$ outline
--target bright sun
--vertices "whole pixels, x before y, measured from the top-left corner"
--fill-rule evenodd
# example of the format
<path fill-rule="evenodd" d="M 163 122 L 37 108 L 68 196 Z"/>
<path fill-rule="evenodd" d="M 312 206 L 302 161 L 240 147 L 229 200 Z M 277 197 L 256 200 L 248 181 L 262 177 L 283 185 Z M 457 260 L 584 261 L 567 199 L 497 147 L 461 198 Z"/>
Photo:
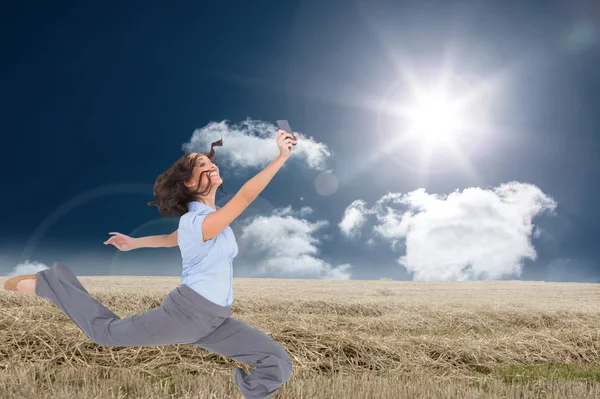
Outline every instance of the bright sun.
<path fill-rule="evenodd" d="M 386 155 L 424 176 L 433 170 L 442 171 L 455 166 L 475 177 L 476 171 L 470 164 L 469 156 L 481 150 L 488 151 L 495 128 L 488 123 L 492 99 L 495 94 L 495 89 L 502 80 L 494 78 L 481 80 L 478 85 L 472 85 L 447 69 L 442 71 L 436 76 L 423 76 L 420 80 L 413 71 L 407 70 L 403 71 L 401 80 L 391 86 L 382 101 L 372 103 L 380 116 L 379 129 L 386 137 L 380 153 Z"/>
<path fill-rule="evenodd" d="M 433 91 L 419 94 L 412 105 L 405 108 L 401 112 L 408 122 L 408 130 L 420 140 L 429 145 L 446 144 L 465 127 L 464 118 L 457 103 L 452 101 L 446 93 Z"/>

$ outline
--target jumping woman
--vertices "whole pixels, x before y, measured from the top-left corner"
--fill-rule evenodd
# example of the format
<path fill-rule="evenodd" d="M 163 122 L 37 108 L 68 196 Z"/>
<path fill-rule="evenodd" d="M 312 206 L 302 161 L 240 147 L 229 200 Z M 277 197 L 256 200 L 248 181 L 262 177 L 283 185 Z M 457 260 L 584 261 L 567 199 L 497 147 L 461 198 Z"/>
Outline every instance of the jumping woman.
<path fill-rule="evenodd" d="M 104 243 L 125 251 L 145 247 L 180 247 L 183 263 L 181 284 L 167 295 L 161 306 L 142 313 L 121 318 L 93 298 L 77 278 L 64 264 L 57 262 L 50 268 L 34 274 L 17 276 L 7 280 L 4 286 L 6 290 L 22 292 L 46 298 L 63 311 L 92 341 L 103 346 L 159 346 L 173 344 L 193 344 L 212 352 L 256 367 L 248 374 L 241 368 L 234 368 L 234 380 L 242 394 L 242 399 L 264 399 L 272 397 L 292 376 L 292 363 L 285 349 L 268 335 L 231 316 L 230 311 L 233 299 L 232 282 L 232 262 L 238 251 L 237 243 L 230 225 L 258 196 L 290 156 L 292 147 L 299 138 L 280 130 L 276 138 L 280 153 L 269 165 L 242 186 L 238 193 L 221 208 L 215 206 L 216 190 L 221 189 L 223 181 L 213 160 L 215 155 L 214 146 L 222 146 L 222 140 L 212 143 L 210 153 L 187 153 L 157 178 L 154 187 L 155 201 L 148 204 L 157 206 L 162 217 L 180 216 L 179 229 L 168 235 L 133 238 L 116 232 Z"/>

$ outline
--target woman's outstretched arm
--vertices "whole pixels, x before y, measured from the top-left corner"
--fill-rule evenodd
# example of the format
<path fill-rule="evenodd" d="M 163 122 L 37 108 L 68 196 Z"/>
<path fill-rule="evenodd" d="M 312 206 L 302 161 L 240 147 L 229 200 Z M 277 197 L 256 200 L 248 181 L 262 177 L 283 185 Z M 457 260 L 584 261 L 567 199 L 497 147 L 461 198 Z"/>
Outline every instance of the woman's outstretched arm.
<path fill-rule="evenodd" d="M 106 245 L 113 245 L 121 251 L 127 251 L 140 248 L 174 247 L 178 245 L 178 232 L 177 230 L 170 234 L 150 236 L 135 238 L 130 237 L 121 233 L 113 232 L 109 233 L 113 236 L 103 243 Z"/>
<path fill-rule="evenodd" d="M 203 219 L 201 227 L 203 241 L 205 242 L 217 236 L 220 232 L 237 218 L 257 197 L 261 193 L 277 172 L 290 157 L 292 145 L 297 142 L 298 136 L 294 137 L 284 131 L 280 130 L 276 138 L 277 144 L 280 150 L 280 154 L 267 166 L 260 172 L 242 186 L 236 195 L 226 204 L 221 208 L 211 213 Z"/>

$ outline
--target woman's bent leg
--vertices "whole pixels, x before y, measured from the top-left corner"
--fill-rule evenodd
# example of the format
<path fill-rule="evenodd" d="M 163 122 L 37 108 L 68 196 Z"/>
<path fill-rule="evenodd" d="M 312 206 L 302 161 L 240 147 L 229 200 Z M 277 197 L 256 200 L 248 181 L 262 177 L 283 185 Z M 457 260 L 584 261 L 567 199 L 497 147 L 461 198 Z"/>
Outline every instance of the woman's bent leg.
<path fill-rule="evenodd" d="M 213 332 L 195 344 L 207 350 L 238 361 L 255 366 L 254 370 L 249 374 L 239 367 L 234 370 L 234 378 L 236 384 L 246 399 L 266 399 L 272 397 L 281 386 L 292 377 L 292 365 L 289 355 L 281 345 L 266 334 L 237 319 L 229 317 Z"/>

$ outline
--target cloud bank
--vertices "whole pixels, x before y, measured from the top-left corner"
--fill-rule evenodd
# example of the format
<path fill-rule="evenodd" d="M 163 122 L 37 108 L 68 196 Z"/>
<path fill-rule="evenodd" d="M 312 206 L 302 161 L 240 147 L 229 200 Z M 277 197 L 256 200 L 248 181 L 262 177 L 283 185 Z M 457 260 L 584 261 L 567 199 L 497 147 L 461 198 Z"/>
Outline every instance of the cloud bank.
<path fill-rule="evenodd" d="M 215 149 L 217 153 L 216 162 L 227 165 L 235 170 L 235 168 L 262 168 L 269 164 L 279 153 L 275 139 L 278 129 L 274 124 L 261 121 L 247 119 L 240 123 L 231 125 L 227 121 L 217 122 L 212 122 L 202 128 L 195 130 L 189 141 L 181 147 L 185 152 L 208 152 L 212 142 L 223 138 L 224 145 Z M 299 133 L 300 137 L 299 143 L 292 150 L 291 159 L 301 159 L 310 169 L 323 170 L 326 158 L 332 155 L 326 144 L 315 141 L 312 137 L 307 137 Z"/>
<path fill-rule="evenodd" d="M 311 222 L 301 217 L 312 213 L 312 208 L 304 207 L 298 211 L 293 211 L 290 207 L 275 210 L 271 216 L 260 216 L 246 219 L 239 239 L 240 245 L 246 248 L 245 255 L 254 259 L 258 267 L 256 270 L 259 275 L 271 275 L 275 274 L 279 277 L 313 278 L 328 279 L 350 279 L 350 264 L 343 264 L 334 266 L 318 257 L 319 253 L 318 245 L 322 242 L 317 236 L 321 229 L 327 226 L 328 222 L 324 220 Z"/>
<path fill-rule="evenodd" d="M 412 273 L 414 280 L 459 280 L 498 279 L 508 276 L 520 276 L 524 259 L 535 260 L 537 255 L 530 241 L 534 231 L 533 219 L 544 212 L 554 212 L 557 203 L 534 185 L 515 182 L 510 182 L 493 189 L 470 188 L 447 195 L 428 194 L 423 188 L 406 194 L 390 193 L 380 198 L 372 208 L 368 208 L 364 201 L 358 200 L 350 204 L 338 226 L 343 235 L 349 238 L 360 237 L 368 219 L 374 219 L 371 236 L 390 244 L 393 250 L 402 242 L 405 246 L 405 254 L 398 259 L 398 263 Z"/>

